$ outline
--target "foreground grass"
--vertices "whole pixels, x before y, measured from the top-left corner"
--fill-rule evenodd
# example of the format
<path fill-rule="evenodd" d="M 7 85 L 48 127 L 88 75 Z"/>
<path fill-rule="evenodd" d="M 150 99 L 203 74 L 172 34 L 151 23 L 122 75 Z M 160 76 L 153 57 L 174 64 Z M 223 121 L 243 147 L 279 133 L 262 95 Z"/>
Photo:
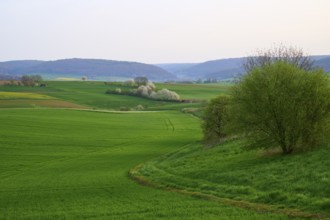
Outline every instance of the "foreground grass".
<path fill-rule="evenodd" d="M 286 215 L 277 215 L 266 213 L 261 213 L 218 204 L 214 202 L 142 186 L 128 178 L 128 170 L 138 164 L 174 150 L 200 139 L 199 121 L 195 118 L 178 113 L 164 112 L 129 114 L 108 113 L 66 110 L 35 109 L 7 110 L 2 109 L 0 115 L 0 219 L 286 219 Z"/>
<path fill-rule="evenodd" d="M 230 200 L 221 200 L 223 203 L 236 203 L 232 201 L 242 201 L 235 204 L 250 207 L 254 209 L 278 210 L 300 216 L 308 216 L 313 213 L 317 216 L 330 216 L 330 178 L 329 169 L 330 165 L 329 156 L 330 148 L 329 146 L 306 153 L 284 156 L 278 154 L 266 155 L 260 152 L 254 151 L 243 151 L 240 147 L 242 143 L 239 141 L 232 141 L 210 149 L 206 149 L 197 144 L 186 147 L 178 151 L 149 162 L 140 167 L 136 173 L 154 183 L 162 186 L 166 188 L 179 189 L 200 193 L 205 196 L 211 199 L 216 198 L 225 198 Z M 264 207 L 265 203 L 269 207 Z"/>

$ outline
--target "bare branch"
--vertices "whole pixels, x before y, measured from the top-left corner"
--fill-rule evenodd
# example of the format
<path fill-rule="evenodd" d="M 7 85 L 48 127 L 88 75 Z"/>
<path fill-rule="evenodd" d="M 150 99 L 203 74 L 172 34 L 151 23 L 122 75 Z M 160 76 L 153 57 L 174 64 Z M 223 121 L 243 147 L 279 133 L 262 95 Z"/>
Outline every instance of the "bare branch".
<path fill-rule="evenodd" d="M 246 72 L 250 71 L 257 67 L 261 67 L 267 65 L 269 65 L 275 62 L 280 61 L 286 62 L 294 65 L 300 68 L 308 71 L 313 69 L 314 63 L 310 56 L 304 53 L 302 49 L 292 46 L 286 46 L 283 44 L 279 45 L 267 50 L 257 50 L 255 55 L 247 57 L 243 65 Z"/>

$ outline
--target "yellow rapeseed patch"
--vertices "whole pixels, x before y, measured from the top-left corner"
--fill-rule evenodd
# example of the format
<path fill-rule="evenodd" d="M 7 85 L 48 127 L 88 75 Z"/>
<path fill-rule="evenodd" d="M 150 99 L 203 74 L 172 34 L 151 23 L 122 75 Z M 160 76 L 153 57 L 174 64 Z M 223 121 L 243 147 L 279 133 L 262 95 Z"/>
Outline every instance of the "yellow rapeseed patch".
<path fill-rule="evenodd" d="M 16 99 L 53 99 L 55 98 L 42 94 L 35 93 L 21 92 L 0 92 L 0 100 Z"/>

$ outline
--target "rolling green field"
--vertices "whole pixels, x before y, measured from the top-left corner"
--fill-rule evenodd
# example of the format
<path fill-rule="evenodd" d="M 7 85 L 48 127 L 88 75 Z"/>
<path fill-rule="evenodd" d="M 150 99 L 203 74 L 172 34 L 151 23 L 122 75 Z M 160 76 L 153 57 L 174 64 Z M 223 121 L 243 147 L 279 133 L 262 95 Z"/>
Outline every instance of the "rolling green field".
<path fill-rule="evenodd" d="M 123 107 L 132 108 L 136 107 L 138 105 L 142 105 L 146 107 L 146 110 L 178 110 L 189 107 L 199 107 L 206 104 L 204 103 L 177 103 L 161 101 L 157 101 L 139 97 L 109 94 L 105 94 L 107 89 L 114 89 L 121 86 L 106 85 L 102 82 L 90 81 L 86 82 L 78 81 L 73 82 L 67 81 L 47 81 L 48 86 L 44 88 L 36 87 L 3 86 L 0 86 L 0 91 L 7 92 L 23 92 L 44 94 L 63 101 L 71 102 L 86 108 L 96 108 L 103 109 L 118 110 Z M 214 85 L 196 85 L 192 84 L 184 85 L 182 87 L 175 84 L 156 84 L 159 89 L 163 88 L 178 89 L 178 93 L 184 98 L 191 99 L 203 99 L 207 100 L 220 94 L 226 93 L 229 87 L 230 86 L 220 84 L 216 86 Z M 196 93 L 200 93 L 199 97 Z M 1 102 L 0 107 L 1 109 Z"/>
<path fill-rule="evenodd" d="M 272 152 L 267 154 L 260 151 L 243 151 L 239 140 L 228 142 L 222 145 L 208 149 L 203 148 L 200 142 L 202 135 L 200 124 L 200 119 L 189 114 L 181 113 L 184 109 L 199 116 L 206 101 L 220 94 L 228 94 L 230 86 L 223 84 L 202 85 L 190 84 L 157 84 L 157 89 L 166 88 L 176 91 L 185 99 L 201 100 L 201 103 L 182 103 L 164 102 L 129 96 L 104 94 L 107 89 L 118 87 L 114 85 L 106 85 L 102 82 L 63 82 L 49 81 L 47 88 L 11 86 L 0 86 L 0 219 L 289 219 L 329 217 L 330 178 L 328 168 L 329 146 L 320 150 L 283 157 Z M 132 108 L 140 104 L 146 106 L 146 111 L 111 111 L 126 107 Z"/>
<path fill-rule="evenodd" d="M 30 109 L 11 110 L 3 109 L 0 113 L 0 211 L 0 219 L 220 219 L 285 219 L 285 216 L 251 211 L 232 207 L 201 199 L 139 185 L 128 177 L 128 171 L 138 164 L 185 146 L 200 139 L 199 120 L 191 116 L 173 112 L 117 113 L 108 113 L 72 110 Z"/>

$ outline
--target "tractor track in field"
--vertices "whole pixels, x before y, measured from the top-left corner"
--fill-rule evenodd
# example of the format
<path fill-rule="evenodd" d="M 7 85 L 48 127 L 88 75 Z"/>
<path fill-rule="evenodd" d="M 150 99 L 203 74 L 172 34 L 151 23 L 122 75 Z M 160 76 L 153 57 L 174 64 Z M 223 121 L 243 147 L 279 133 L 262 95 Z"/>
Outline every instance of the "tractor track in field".
<path fill-rule="evenodd" d="M 147 113 L 151 113 L 164 112 L 162 111 L 122 111 L 112 110 L 98 109 L 80 108 L 49 108 L 45 107 L 35 108 L 29 108 L 23 107 L 25 108 L 0 108 L 0 112 L 2 110 L 10 110 L 12 109 L 19 110 L 23 109 L 22 110 L 26 109 L 31 110 L 35 109 L 36 110 L 50 110 L 48 109 L 57 110 L 64 110 L 81 111 L 95 112 L 106 113 L 111 113 L 128 114 L 134 114 Z"/>

